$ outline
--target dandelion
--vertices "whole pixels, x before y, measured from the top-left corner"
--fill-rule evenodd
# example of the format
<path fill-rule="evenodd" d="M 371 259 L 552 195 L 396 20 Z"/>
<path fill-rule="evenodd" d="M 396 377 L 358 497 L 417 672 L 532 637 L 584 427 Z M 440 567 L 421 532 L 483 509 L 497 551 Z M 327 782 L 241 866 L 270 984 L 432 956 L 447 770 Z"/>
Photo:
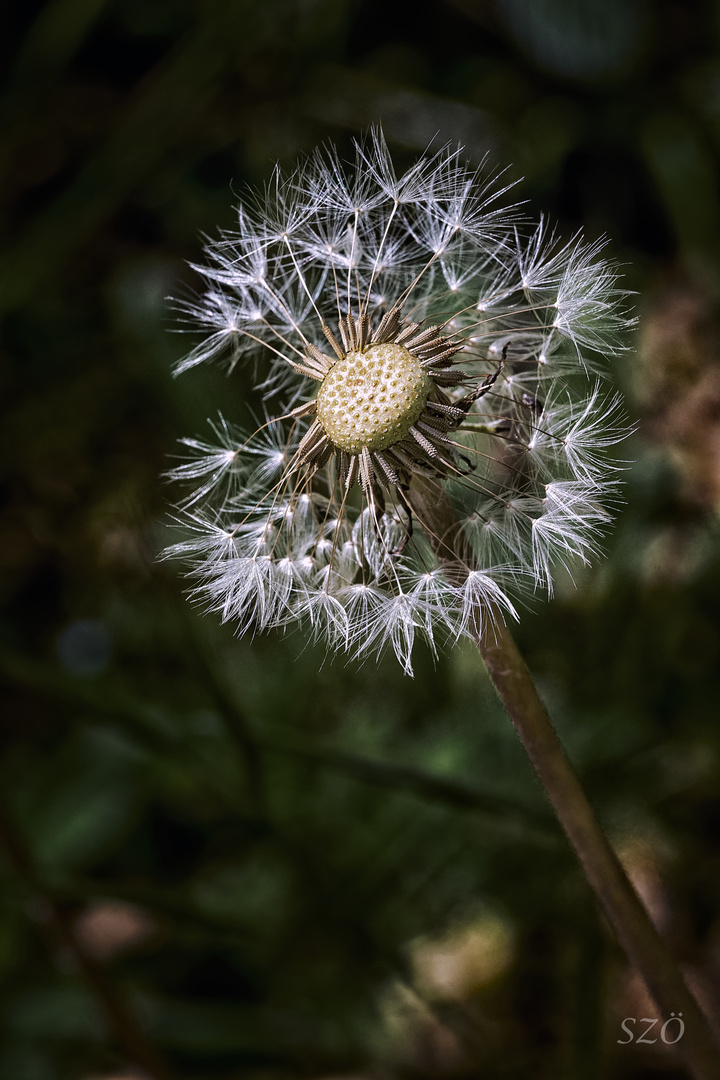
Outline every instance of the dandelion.
<path fill-rule="evenodd" d="M 208 440 L 186 440 L 188 458 L 172 474 L 190 486 L 182 514 L 190 535 L 170 550 L 190 560 L 197 594 L 241 631 L 306 623 L 330 648 L 364 656 L 390 646 L 408 673 L 415 638 L 475 639 L 498 693 L 616 934 L 666 1018 L 682 1013 L 686 1027 L 681 1049 L 696 1078 L 717 1077 L 717 1049 L 679 972 L 614 854 L 566 757 L 505 622 L 522 590 L 551 590 L 556 567 L 591 560 L 611 516 L 618 464 L 612 455 L 626 431 L 618 398 L 601 390 L 607 358 L 620 350 L 628 318 L 614 270 L 580 235 L 562 246 L 544 221 L 529 231 L 515 209 L 498 205 L 504 191 L 464 165 L 459 151 L 442 147 L 398 176 L 379 131 L 358 146 L 355 166 L 346 172 L 333 150 L 320 151 L 288 177 L 277 171 L 267 191 L 239 210 L 237 229 L 207 246 L 206 293 L 181 305 L 190 327 L 206 333 L 178 369 L 209 361 L 252 364 L 265 415 L 254 431 L 241 431 L 221 417 Z"/>
<path fill-rule="evenodd" d="M 196 484 L 185 500 L 193 535 L 171 550 L 191 561 L 197 594 L 243 631 L 306 622 L 329 645 L 361 656 L 391 646 L 408 672 L 414 640 L 473 636 L 484 621 L 514 614 L 522 590 L 550 589 L 558 565 L 593 557 L 606 524 L 617 478 L 610 454 L 625 432 L 616 401 L 598 388 L 607 356 L 623 347 L 619 335 L 627 321 L 614 272 L 580 236 L 561 246 L 544 220 L 535 230 L 522 229 L 516 209 L 499 206 L 504 190 L 464 164 L 458 149 L 431 151 L 398 177 L 381 134 L 374 133 L 346 172 L 332 149 L 318 153 L 287 177 L 277 171 L 265 194 L 240 209 L 237 229 L 207 246 L 206 294 L 181 306 L 191 326 L 205 329 L 205 338 L 179 366 L 179 371 L 206 361 L 253 364 L 266 419 L 254 432 L 237 430 L 221 418 L 209 441 L 187 440 L 189 459 L 172 472 L 177 479 Z M 459 525 L 442 535 L 428 508 L 449 501 Z"/>

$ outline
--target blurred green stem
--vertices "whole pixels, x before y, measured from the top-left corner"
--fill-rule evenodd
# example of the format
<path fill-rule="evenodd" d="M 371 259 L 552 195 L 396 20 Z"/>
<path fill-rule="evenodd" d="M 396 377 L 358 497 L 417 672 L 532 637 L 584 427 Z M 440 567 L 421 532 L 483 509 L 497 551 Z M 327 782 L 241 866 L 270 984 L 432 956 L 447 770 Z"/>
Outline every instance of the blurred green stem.
<path fill-rule="evenodd" d="M 261 746 L 244 714 L 238 707 L 210 657 L 206 645 L 199 639 L 194 623 L 184 614 L 189 642 L 203 681 L 209 690 L 229 736 L 231 743 L 237 751 L 246 774 L 247 787 L 249 792 L 251 812 L 258 821 L 268 821 L 268 804 L 262 759 Z"/>
<path fill-rule="evenodd" d="M 85 950 L 77 938 L 72 917 L 43 884 L 33 858 L 4 806 L 0 802 L 0 850 L 17 876 L 30 891 L 54 959 L 62 952 L 69 957 L 102 1012 L 111 1036 L 133 1065 L 137 1065 L 153 1080 L 175 1080 L 174 1074 L 156 1049 L 148 1040 L 137 1020 L 105 972 Z"/>
<path fill-rule="evenodd" d="M 697 1005 L 673 959 L 632 886 L 606 836 L 563 749 L 529 671 L 499 613 L 494 619 L 486 614 L 478 619 L 477 644 L 493 683 L 598 900 L 630 962 L 641 975 L 664 1020 L 681 1013 L 686 1029 L 676 1047 L 696 1080 L 720 1080 L 720 1052 Z M 451 581 L 465 578 L 469 562 L 457 516 L 439 482 L 415 479 L 407 496 L 437 555 Z"/>

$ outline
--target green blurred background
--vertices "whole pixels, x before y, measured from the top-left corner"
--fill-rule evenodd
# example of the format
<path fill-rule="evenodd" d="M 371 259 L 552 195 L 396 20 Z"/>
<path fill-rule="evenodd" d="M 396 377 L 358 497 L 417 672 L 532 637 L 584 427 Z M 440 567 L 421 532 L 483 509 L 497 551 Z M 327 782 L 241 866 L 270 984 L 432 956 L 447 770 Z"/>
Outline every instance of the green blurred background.
<path fill-rule="evenodd" d="M 621 1019 L 656 1015 L 600 917 L 473 651 L 463 646 L 436 661 L 419 651 L 413 681 L 391 659 L 359 666 L 329 659 L 296 634 L 241 640 L 187 603 L 177 568 L 156 562 L 169 537 L 173 493 L 162 480 L 183 435 L 202 435 L 220 407 L 232 422 L 247 419 L 245 375 L 198 368 L 174 381 L 170 367 L 185 349 L 166 298 L 193 283 L 186 261 L 200 258 L 201 236 L 231 225 L 240 193 L 327 138 L 349 154 L 352 138 L 379 120 L 401 167 L 437 134 L 520 179 L 532 215 L 548 210 L 568 238 L 579 225 L 593 238 L 606 233 L 638 301 L 637 349 L 615 371 L 639 430 L 629 445 L 626 501 L 603 564 L 560 583 L 556 599 L 525 612 L 517 635 L 573 758 L 637 885 L 711 1015 L 720 1016 L 720 547 L 720 356 L 717 314 L 720 279 L 720 8 L 697 0 L 433 0 L 421 6 L 365 0 L 15 0 L 3 12 L 0 305 L 3 317 L 0 548 L 0 1080 L 383 1078 L 465 1077 L 594 1080 L 684 1077 L 670 1047 L 626 1045 Z"/>

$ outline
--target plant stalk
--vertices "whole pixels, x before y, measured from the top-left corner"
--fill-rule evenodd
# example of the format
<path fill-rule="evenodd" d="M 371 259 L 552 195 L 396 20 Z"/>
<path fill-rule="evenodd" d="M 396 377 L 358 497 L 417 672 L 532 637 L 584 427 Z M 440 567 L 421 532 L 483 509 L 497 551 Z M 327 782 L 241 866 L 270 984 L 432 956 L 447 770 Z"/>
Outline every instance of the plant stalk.
<path fill-rule="evenodd" d="M 500 698 L 604 912 L 632 966 L 640 973 L 664 1020 L 680 1013 L 686 1027 L 676 1047 L 695 1080 L 720 1080 L 720 1051 L 681 973 L 630 882 L 606 836 L 563 749 L 529 671 L 499 613 L 496 618 L 478 618 L 477 645 Z M 463 544 L 458 518 L 439 482 L 420 478 L 413 481 L 407 497 L 449 578 L 462 580 L 471 564 Z"/>
<path fill-rule="evenodd" d="M 677 1047 L 697 1080 L 718 1080 L 720 1076 L 720 1052 L 679 970 L 626 875 L 600 824 L 564 751 L 528 670 L 507 627 L 499 620 L 477 639 L 479 650 L 512 723 L 571 843 L 602 908 L 630 962 L 641 975 L 665 1022 L 672 1013 L 682 1015 L 686 1030 Z"/>

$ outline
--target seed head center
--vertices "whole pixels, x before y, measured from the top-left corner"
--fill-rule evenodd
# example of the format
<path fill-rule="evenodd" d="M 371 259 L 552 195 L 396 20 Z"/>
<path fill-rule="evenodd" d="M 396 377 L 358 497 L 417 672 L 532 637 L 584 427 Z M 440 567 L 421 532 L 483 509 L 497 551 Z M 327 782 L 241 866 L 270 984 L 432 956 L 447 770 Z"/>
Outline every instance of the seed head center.
<path fill-rule="evenodd" d="M 335 446 L 353 455 L 366 449 L 372 452 L 386 449 L 404 438 L 423 411 L 433 383 L 416 357 L 403 346 L 394 342 L 368 346 L 363 352 L 349 352 L 331 368 L 322 383 L 317 396 L 317 419 L 329 439 Z"/>

